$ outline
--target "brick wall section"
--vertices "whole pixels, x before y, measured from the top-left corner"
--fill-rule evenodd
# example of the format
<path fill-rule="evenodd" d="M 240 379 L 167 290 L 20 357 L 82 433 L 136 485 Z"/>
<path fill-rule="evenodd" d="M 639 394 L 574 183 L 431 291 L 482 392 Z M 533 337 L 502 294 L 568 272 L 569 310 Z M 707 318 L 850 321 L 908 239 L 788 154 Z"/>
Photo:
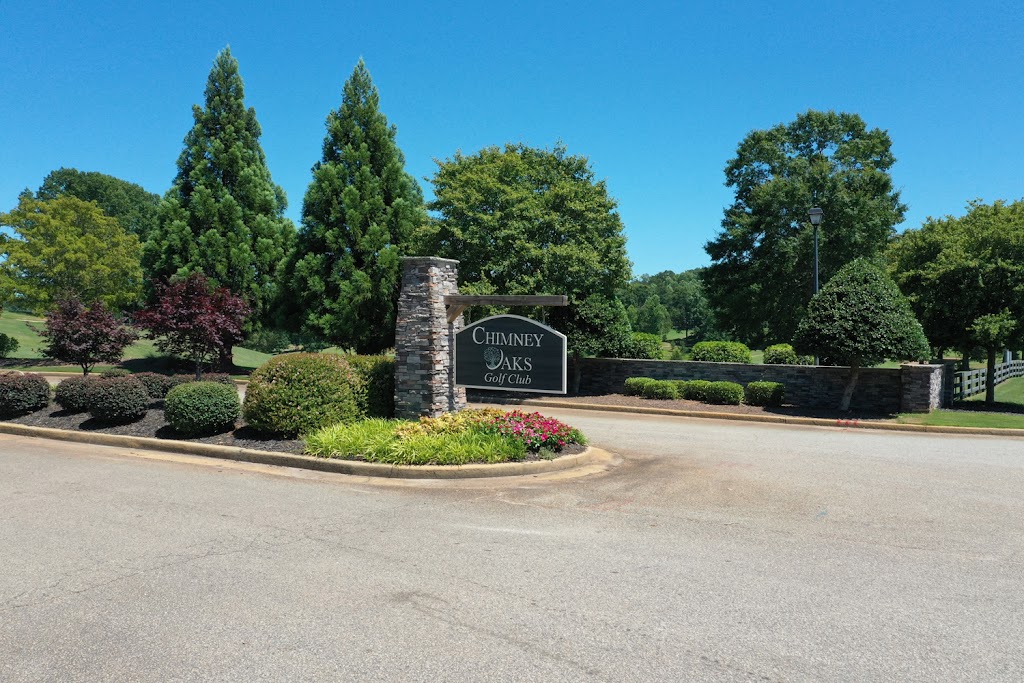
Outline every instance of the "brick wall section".
<path fill-rule="evenodd" d="M 444 296 L 458 293 L 457 283 L 458 261 L 433 257 L 405 257 L 403 261 L 403 275 L 396 324 L 396 366 L 395 389 L 396 417 L 413 419 L 423 416 L 437 416 L 444 413 L 463 409 L 466 404 L 465 388 L 455 388 L 452 356 L 454 349 L 454 333 L 464 325 L 461 316 L 452 324 L 448 324 Z"/>
<path fill-rule="evenodd" d="M 623 392 L 625 378 L 634 377 L 651 377 L 657 379 L 700 379 L 714 381 L 730 381 L 745 385 L 753 381 L 776 381 L 786 385 L 786 401 L 799 408 L 833 408 L 839 405 L 849 372 L 849 368 L 784 365 L 759 365 L 749 364 L 588 358 L 582 359 L 580 394 L 596 395 Z M 861 370 L 850 409 L 873 412 L 927 412 L 940 406 L 943 370 L 942 366 L 924 365 L 905 365 L 898 368 L 869 368 Z"/>

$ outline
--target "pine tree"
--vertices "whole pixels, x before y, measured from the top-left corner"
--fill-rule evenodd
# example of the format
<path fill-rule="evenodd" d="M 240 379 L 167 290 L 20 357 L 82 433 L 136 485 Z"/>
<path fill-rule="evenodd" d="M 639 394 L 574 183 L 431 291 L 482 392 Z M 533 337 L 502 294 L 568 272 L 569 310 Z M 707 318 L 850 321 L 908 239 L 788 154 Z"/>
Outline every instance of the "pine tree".
<path fill-rule="evenodd" d="M 393 346 L 401 270 L 400 259 L 413 231 L 426 220 L 421 189 L 414 178 L 404 171 L 404 156 L 395 143 L 396 129 L 379 110 L 379 94 L 362 59 L 344 86 L 341 107 L 328 114 L 322 159 L 313 167 L 313 179 L 304 198 L 302 225 L 288 267 L 289 296 L 288 305 L 300 315 L 303 330 L 362 353 L 377 352 Z"/>
<path fill-rule="evenodd" d="M 283 189 L 273 183 L 259 139 L 262 132 L 253 108 L 245 108 L 243 83 L 238 70 L 238 63 L 227 47 L 216 58 L 205 89 L 205 107 L 193 106 L 194 127 L 186 134 L 175 180 L 160 204 L 157 227 L 145 246 L 143 264 L 151 282 L 200 272 L 212 279 L 215 286 L 225 287 L 246 300 L 254 310 L 253 323 L 256 327 L 269 319 L 270 307 L 277 293 L 279 270 L 294 237 L 294 225 L 283 215 L 287 205 Z"/>

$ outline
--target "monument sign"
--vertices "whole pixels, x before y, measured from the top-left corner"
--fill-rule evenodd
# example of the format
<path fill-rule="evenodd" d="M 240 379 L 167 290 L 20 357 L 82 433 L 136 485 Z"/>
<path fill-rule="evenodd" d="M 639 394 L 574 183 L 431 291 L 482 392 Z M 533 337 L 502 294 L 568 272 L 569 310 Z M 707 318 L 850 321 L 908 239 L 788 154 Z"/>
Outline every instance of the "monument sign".
<path fill-rule="evenodd" d="M 455 336 L 455 384 L 469 388 L 541 393 L 566 393 L 566 366 L 567 348 L 565 335 L 536 321 L 518 315 L 498 315 L 479 320 L 458 331 Z"/>

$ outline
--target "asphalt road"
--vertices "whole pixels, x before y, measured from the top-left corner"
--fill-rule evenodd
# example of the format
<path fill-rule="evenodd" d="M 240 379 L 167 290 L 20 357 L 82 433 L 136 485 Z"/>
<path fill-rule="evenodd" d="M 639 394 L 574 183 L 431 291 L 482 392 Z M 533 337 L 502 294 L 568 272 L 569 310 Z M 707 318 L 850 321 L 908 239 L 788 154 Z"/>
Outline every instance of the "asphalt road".
<path fill-rule="evenodd" d="M 583 428 L 596 444 L 623 455 L 622 465 L 604 473 L 468 482 L 386 482 L 185 457 L 131 456 L 120 450 L 0 435 L 0 681 L 1022 681 L 1024 671 L 1024 439 L 923 435 L 553 410 L 549 411 Z"/>

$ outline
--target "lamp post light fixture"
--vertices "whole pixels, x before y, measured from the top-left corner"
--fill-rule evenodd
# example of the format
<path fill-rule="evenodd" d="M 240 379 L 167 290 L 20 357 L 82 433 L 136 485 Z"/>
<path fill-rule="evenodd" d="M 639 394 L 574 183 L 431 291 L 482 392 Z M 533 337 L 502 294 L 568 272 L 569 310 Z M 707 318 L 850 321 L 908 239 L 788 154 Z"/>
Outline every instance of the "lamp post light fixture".
<path fill-rule="evenodd" d="M 813 274 L 814 294 L 817 294 L 819 290 L 819 269 L 818 246 L 818 230 L 822 220 L 823 212 L 820 207 L 814 207 L 809 210 L 808 214 L 812 225 L 814 229 L 813 236 L 814 243 L 813 266 Z"/>

